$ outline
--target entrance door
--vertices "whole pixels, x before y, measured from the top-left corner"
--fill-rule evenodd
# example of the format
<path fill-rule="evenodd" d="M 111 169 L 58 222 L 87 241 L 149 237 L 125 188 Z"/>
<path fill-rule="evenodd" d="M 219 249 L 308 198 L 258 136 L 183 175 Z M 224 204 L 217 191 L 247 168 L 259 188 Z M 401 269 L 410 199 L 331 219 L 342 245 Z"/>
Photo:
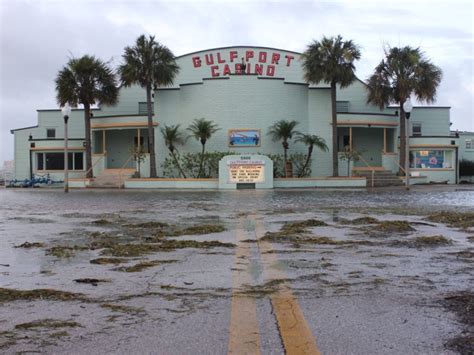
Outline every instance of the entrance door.
<path fill-rule="evenodd" d="M 107 167 L 108 169 L 131 168 L 135 168 L 135 162 L 133 158 L 129 159 L 132 153 L 133 148 L 134 144 L 134 139 L 136 131 L 131 129 L 125 129 L 121 130 L 106 130 Z M 128 159 L 130 161 L 124 166 Z"/>

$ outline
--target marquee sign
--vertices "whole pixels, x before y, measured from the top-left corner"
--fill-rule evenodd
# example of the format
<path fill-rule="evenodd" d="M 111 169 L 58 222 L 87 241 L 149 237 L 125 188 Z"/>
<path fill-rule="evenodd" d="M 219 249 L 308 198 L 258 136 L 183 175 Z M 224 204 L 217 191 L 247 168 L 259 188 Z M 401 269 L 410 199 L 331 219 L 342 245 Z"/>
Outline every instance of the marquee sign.
<path fill-rule="evenodd" d="M 229 170 L 229 183 L 261 183 L 265 181 L 265 161 L 261 160 L 252 159 L 252 157 L 242 156 L 241 159 L 230 160 L 226 162 Z"/>
<path fill-rule="evenodd" d="M 260 51 L 247 49 L 240 51 L 236 50 L 232 50 L 228 52 L 223 52 L 219 51 L 198 55 L 192 57 L 192 64 L 194 68 L 200 68 L 205 67 L 209 68 L 210 73 L 213 78 L 224 76 L 248 74 L 252 74 L 256 75 L 274 77 L 277 69 L 280 66 L 290 67 L 295 57 L 290 54 L 285 54 L 278 51 L 258 50 Z"/>

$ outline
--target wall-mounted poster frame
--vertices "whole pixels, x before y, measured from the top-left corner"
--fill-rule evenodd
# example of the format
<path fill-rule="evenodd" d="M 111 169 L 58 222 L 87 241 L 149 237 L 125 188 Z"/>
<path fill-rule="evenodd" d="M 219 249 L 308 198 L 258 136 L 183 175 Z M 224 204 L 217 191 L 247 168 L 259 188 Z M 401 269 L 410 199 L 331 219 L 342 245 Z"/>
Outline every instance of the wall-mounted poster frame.
<path fill-rule="evenodd" d="M 241 147 L 260 147 L 261 143 L 261 129 L 228 129 L 228 146 L 236 148 Z"/>

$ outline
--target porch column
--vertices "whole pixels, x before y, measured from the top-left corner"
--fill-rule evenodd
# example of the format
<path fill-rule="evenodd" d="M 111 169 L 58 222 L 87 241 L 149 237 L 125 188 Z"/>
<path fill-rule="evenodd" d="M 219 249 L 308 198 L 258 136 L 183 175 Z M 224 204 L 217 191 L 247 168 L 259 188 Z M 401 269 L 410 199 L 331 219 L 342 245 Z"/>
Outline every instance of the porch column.
<path fill-rule="evenodd" d="M 383 153 L 387 153 L 387 128 L 384 128 L 384 138 Z"/>
<path fill-rule="evenodd" d="M 353 140 L 352 131 L 352 127 L 349 127 L 349 140 L 350 152 L 352 152 Z"/>
<path fill-rule="evenodd" d="M 138 135 L 137 141 L 138 149 L 141 145 L 141 131 L 139 127 L 137 130 L 137 137 Z"/>
<path fill-rule="evenodd" d="M 102 149 L 102 154 L 106 155 L 106 132 L 104 128 L 102 131 L 102 142 L 103 140 Z"/>

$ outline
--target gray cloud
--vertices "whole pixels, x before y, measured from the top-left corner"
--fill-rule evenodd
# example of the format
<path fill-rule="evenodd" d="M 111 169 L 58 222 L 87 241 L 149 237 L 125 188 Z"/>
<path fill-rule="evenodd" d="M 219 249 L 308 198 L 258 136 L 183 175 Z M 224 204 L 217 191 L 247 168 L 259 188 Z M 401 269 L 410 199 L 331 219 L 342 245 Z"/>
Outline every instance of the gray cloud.
<path fill-rule="evenodd" d="M 383 44 L 420 46 L 434 63 L 443 69 L 444 77 L 437 100 L 437 105 L 452 106 L 451 119 L 455 128 L 473 131 L 473 30 L 472 7 L 470 1 L 434 2 L 427 1 L 387 3 L 368 1 L 232 1 L 183 1 L 71 0 L 67 1 L 53 0 L 0 0 L 0 114 L 1 132 L 0 161 L 13 158 L 13 138 L 8 130 L 36 124 L 36 108 L 56 108 L 54 78 L 71 55 L 77 57 L 87 54 L 93 54 L 105 60 L 111 60 L 113 67 L 119 64 L 124 46 L 132 44 L 137 36 L 143 33 L 155 34 L 160 41 L 168 46 L 178 55 L 208 48 L 233 45 L 260 45 L 302 51 L 311 40 L 338 34 L 347 39 L 352 39 L 361 46 L 363 57 L 357 64 L 357 76 L 365 80 L 383 56 Z"/>

